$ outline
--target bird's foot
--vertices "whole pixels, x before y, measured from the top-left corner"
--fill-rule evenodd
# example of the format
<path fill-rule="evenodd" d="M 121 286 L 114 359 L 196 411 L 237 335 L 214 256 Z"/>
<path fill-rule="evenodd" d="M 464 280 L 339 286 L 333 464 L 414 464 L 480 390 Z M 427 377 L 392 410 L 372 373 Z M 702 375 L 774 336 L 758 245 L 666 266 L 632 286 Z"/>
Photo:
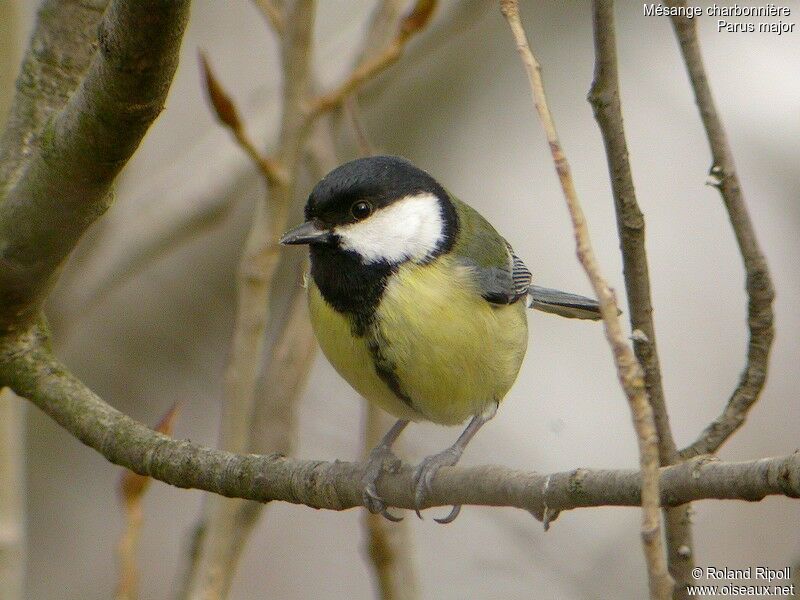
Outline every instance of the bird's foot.
<path fill-rule="evenodd" d="M 367 461 L 365 474 L 362 480 L 364 485 L 363 498 L 364 505 L 372 514 L 380 514 L 387 519 L 394 522 L 402 521 L 402 517 L 397 517 L 389 512 L 384 501 L 378 494 L 376 486 L 378 480 L 384 471 L 397 472 L 401 463 L 400 459 L 387 446 L 379 445 L 370 451 Z"/>
<path fill-rule="evenodd" d="M 433 480 L 438 470 L 443 467 L 456 465 L 460 459 L 463 449 L 456 446 L 451 447 L 437 454 L 425 458 L 417 467 L 414 474 L 415 496 L 415 511 L 418 517 L 422 519 L 420 511 L 425 501 L 427 495 L 431 493 Z M 447 517 L 433 519 L 439 524 L 448 524 L 455 520 L 461 509 L 461 505 L 455 505 Z"/>

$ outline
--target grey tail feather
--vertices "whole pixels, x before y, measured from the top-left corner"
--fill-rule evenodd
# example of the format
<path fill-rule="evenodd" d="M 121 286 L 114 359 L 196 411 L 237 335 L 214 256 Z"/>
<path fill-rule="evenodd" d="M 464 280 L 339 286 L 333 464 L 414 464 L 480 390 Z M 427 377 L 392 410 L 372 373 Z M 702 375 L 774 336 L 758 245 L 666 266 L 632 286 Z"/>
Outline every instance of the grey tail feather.
<path fill-rule="evenodd" d="M 569 318 L 596 320 L 601 318 L 599 303 L 594 299 L 549 288 L 531 285 L 528 291 L 530 301 L 527 307 Z"/>

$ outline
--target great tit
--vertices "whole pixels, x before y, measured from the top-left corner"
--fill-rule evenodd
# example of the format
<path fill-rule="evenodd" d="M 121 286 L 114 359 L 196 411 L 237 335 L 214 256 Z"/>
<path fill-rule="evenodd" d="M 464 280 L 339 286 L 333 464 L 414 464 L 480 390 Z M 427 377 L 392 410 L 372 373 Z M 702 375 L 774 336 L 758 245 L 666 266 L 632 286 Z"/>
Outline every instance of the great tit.
<path fill-rule="evenodd" d="M 305 208 L 305 222 L 284 234 L 281 244 L 308 244 L 310 251 L 309 307 L 312 326 L 322 350 L 335 369 L 364 397 L 399 419 L 369 455 L 364 480 L 364 504 L 371 511 L 397 521 L 378 494 L 376 484 L 384 469 L 398 462 L 390 447 L 410 421 L 429 421 L 447 426 L 471 421 L 453 446 L 423 460 L 414 472 L 415 498 L 418 516 L 438 468 L 456 465 L 471 438 L 492 417 L 516 378 L 528 344 L 526 305 L 562 316 L 599 319 L 599 305 L 592 299 L 531 285 L 531 273 L 502 236 L 479 213 L 444 189 L 432 176 L 401 157 L 375 156 L 347 162 L 330 172 L 313 188 Z M 445 524 L 455 519 L 461 507 L 455 505 L 448 517 L 436 520 Z"/>

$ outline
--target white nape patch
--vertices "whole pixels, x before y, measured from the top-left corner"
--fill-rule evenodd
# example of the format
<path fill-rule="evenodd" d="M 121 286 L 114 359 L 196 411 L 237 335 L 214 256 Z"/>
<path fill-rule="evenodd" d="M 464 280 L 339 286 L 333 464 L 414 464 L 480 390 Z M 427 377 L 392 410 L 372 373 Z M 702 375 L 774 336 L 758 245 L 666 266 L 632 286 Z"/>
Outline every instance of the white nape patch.
<path fill-rule="evenodd" d="M 439 200 L 434 194 L 422 193 L 418 195 L 404 197 L 383 208 L 377 209 L 370 217 L 355 223 L 336 227 L 333 232 L 339 236 L 341 248 L 358 253 L 366 264 L 384 261 L 395 264 L 408 260 L 422 260 L 435 251 L 444 238 L 444 223 Z"/>

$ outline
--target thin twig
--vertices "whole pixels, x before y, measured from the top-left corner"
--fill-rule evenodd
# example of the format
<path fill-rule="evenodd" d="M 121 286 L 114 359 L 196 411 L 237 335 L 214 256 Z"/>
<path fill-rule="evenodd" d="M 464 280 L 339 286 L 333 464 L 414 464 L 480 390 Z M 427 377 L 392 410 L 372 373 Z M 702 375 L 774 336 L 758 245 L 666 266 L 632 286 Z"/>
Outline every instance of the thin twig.
<path fill-rule="evenodd" d="M 593 5 L 595 50 L 596 54 L 594 78 L 588 97 L 601 130 L 608 163 L 610 179 L 615 203 L 615 211 L 621 244 L 626 290 L 629 301 L 631 329 L 642 333 L 634 336 L 634 351 L 644 371 L 646 386 L 659 436 L 659 452 L 662 465 L 675 462 L 677 452 L 670 426 L 664 395 L 654 327 L 653 323 L 649 272 L 645 242 L 645 221 L 636 197 L 623 122 L 618 79 L 613 0 L 594 0 Z"/>
<path fill-rule="evenodd" d="M 364 553 L 374 579 L 379 599 L 384 600 L 413 600 L 419 597 L 417 580 L 413 562 L 413 550 L 407 523 L 391 523 L 381 515 L 363 511 L 362 516 L 366 537 Z M 362 61 L 381 48 L 396 29 L 400 16 L 400 3 L 396 0 L 386 0 L 378 5 L 373 14 L 371 25 L 365 39 L 360 59 Z M 388 415 L 372 403 L 366 403 L 364 425 L 364 450 L 367 455 L 378 443 L 393 422 Z M 375 155 L 375 149 L 364 128 L 356 96 L 352 94 L 346 97 L 343 106 L 361 156 Z"/>
<path fill-rule="evenodd" d="M 18 6 L 17 3 L 3 2 L 0 6 L 0 123 L 5 123 L 8 116 L 14 92 L 14 84 L 21 57 L 19 45 L 23 35 L 22 6 Z M 2 175 L 0 175 L 0 181 L 4 181 Z M 1 174 L 4 167 L 0 167 Z"/>
<path fill-rule="evenodd" d="M 285 185 L 287 176 L 280 164 L 258 150 L 247 134 L 239 116 L 239 112 L 234 102 L 216 77 L 205 53 L 201 51 L 199 57 L 205 90 L 209 101 L 220 123 L 227 127 L 239 145 L 257 166 L 269 185 Z"/>
<path fill-rule="evenodd" d="M 253 0 L 255 4 L 266 18 L 275 32 L 281 37 L 285 31 L 285 16 L 281 7 L 280 7 L 272 0 Z"/>
<path fill-rule="evenodd" d="M 350 121 L 351 129 L 361 156 L 372 156 L 376 154 L 375 148 L 368 138 L 363 123 L 360 108 L 355 97 L 351 95 L 345 101 L 343 107 L 346 114 Z"/>
<path fill-rule="evenodd" d="M 119 496 L 125 516 L 125 527 L 118 544 L 118 554 L 120 565 L 119 579 L 115 596 L 116 600 L 135 600 L 138 596 L 138 565 L 137 556 L 138 544 L 144 519 L 144 515 L 142 502 L 152 480 L 148 477 L 126 470 L 120 478 L 119 491 Z M 156 426 L 155 431 L 171 436 L 180 407 L 177 403 L 165 414 Z"/>
<path fill-rule="evenodd" d="M 138 583 L 139 577 L 138 572 L 137 551 L 143 523 L 143 508 L 141 502 L 134 502 L 125 505 L 125 527 L 117 545 L 117 552 L 120 565 L 120 571 L 114 600 L 136 600 L 138 596 Z"/>
<path fill-rule="evenodd" d="M 25 420 L 24 402 L 7 387 L 0 390 L 0 597 L 9 600 L 23 600 L 27 551 L 24 462 L 25 458 Z M 19 60 L 17 47 L 21 33 L 21 8 L 10 2 L 0 3 L 0 122 L 4 122 L 11 104 L 14 78 Z M 3 187 L 3 172 L 12 165 L 0 163 L 0 188 Z M 8 135 L 14 124 L 12 119 L 4 137 Z M 34 35 L 40 35 L 42 31 L 38 28 Z"/>
<path fill-rule="evenodd" d="M 633 337 L 635 354 L 643 368 L 645 384 L 652 409 L 659 442 L 660 465 L 665 466 L 681 461 L 672 434 L 664 394 L 656 341 L 645 240 L 645 221 L 637 201 L 625 137 L 620 96 L 616 49 L 613 0 L 594 0 L 593 5 L 593 25 L 596 57 L 594 79 L 588 96 L 602 133 L 608 163 L 623 261 L 623 267 L 632 331 L 640 332 Z M 665 509 L 665 533 L 670 573 L 678 584 L 675 593 L 693 582 L 692 571 L 694 563 L 691 525 L 689 517 L 690 506 Z"/>
<path fill-rule="evenodd" d="M 375 514 L 365 510 L 362 517 L 367 536 L 364 546 L 364 551 L 369 562 L 378 593 L 377 597 L 383 600 L 412 600 L 419 597 L 418 589 L 412 557 L 411 540 L 406 522 L 391 523 L 380 514 Z M 393 422 L 388 415 L 373 403 L 366 403 L 365 407 L 364 448 L 366 453 L 376 446 Z"/>
<path fill-rule="evenodd" d="M 773 310 L 774 290 L 766 260 L 761 250 L 746 205 L 725 130 L 717 111 L 703 63 L 694 20 L 673 15 L 672 22 L 681 50 L 709 143 L 713 162 L 710 173 L 714 185 L 719 191 L 728 214 L 743 260 L 746 276 L 746 288 L 748 296 L 748 319 L 749 337 L 746 363 L 739 383 L 721 414 L 710 424 L 694 442 L 680 452 L 684 458 L 716 452 L 745 421 L 748 412 L 757 401 L 766 381 L 770 351 L 774 337 Z M 667 0 L 666 5 L 680 7 L 687 4 L 682 0 Z"/>
<path fill-rule="evenodd" d="M 281 39 L 284 81 L 281 129 L 274 162 L 282 167 L 285 176 L 278 180 L 267 178 L 268 200 L 258 204 L 239 268 L 238 281 L 239 294 L 230 361 L 225 375 L 226 389 L 219 446 L 234 452 L 250 452 L 252 422 L 256 388 L 261 371 L 266 346 L 264 334 L 270 319 L 272 282 L 280 260 L 276 238 L 283 232 L 294 197 L 300 154 L 309 133 L 303 110 L 309 89 L 311 45 L 315 8 L 314 0 L 297 0 L 288 11 L 285 34 Z M 258 511 L 242 510 L 240 503 L 216 497 L 208 498 L 205 511 L 206 531 L 199 556 L 199 566 L 194 570 L 195 578 L 190 587 L 189 598 L 217 599 L 226 597 L 242 542 L 237 536 L 243 536 L 255 523 Z"/>
<path fill-rule="evenodd" d="M 397 35 L 398 25 L 404 14 L 408 10 L 409 0 L 379 0 L 375 4 L 370 15 L 369 23 L 358 53 L 353 63 L 353 67 L 364 62 L 368 58 L 377 54 Z"/>
<path fill-rule="evenodd" d="M 111 462 L 177 487 L 200 489 L 230 497 L 239 497 L 262 502 L 283 501 L 321 509 L 343 510 L 362 506 L 364 464 L 293 459 L 278 455 L 235 454 L 202 446 L 186 440 L 175 440 L 144 426 L 105 403 L 52 356 L 41 331 L 35 330 L 12 342 L 0 343 L 0 385 L 9 385 L 18 395 L 27 398 L 79 440 L 96 450 Z M 594 506 L 641 506 L 643 472 L 639 470 L 598 470 L 580 469 L 552 474 L 528 473 L 494 465 L 471 467 L 451 467 L 440 470 L 422 508 L 457 504 L 514 507 L 540 513 L 545 505 L 555 511 Z M 758 501 L 772 494 L 800 498 L 800 451 L 788 456 L 733 463 L 702 457 L 660 470 L 662 504 L 677 505 L 704 499 L 728 499 Z M 405 509 L 414 509 L 413 467 L 406 465 L 397 473 L 384 473 L 377 490 L 389 505 Z"/>
<path fill-rule="evenodd" d="M 355 68 L 345 81 L 335 89 L 315 99 L 309 109 L 309 120 L 313 120 L 322 114 L 340 106 L 344 99 L 378 74 L 396 62 L 402 55 L 404 49 L 409 40 L 427 25 L 437 5 L 437 0 L 417 0 L 413 8 L 401 21 L 394 37 L 382 51 L 368 56 Z"/>
<path fill-rule="evenodd" d="M 658 469 L 659 465 L 658 438 L 641 367 L 626 340 L 619 321 L 617 305 L 612 291 L 603 277 L 592 249 L 585 218 L 576 193 L 569 166 L 560 144 L 546 98 L 539 66 L 530 48 L 520 18 L 518 0 L 501 0 L 501 9 L 509 24 L 529 79 L 536 109 L 544 128 L 571 217 L 575 234 L 578 257 L 588 276 L 599 302 L 608 340 L 611 347 L 620 381 L 629 403 L 638 440 L 642 478 L 642 516 L 641 535 L 647 564 L 651 599 L 665 600 L 671 597 L 673 583 L 668 571 L 661 536 L 659 505 L 659 488 Z"/>
<path fill-rule="evenodd" d="M 283 319 L 283 328 L 272 349 L 272 353 L 260 388 L 264 390 L 264 394 L 258 394 L 259 402 L 252 420 L 249 453 L 286 455 L 293 449 L 295 429 L 295 406 L 313 362 L 316 345 L 307 312 L 307 302 L 301 286 L 293 286 L 294 297 L 287 318 Z M 223 567 L 214 578 L 216 589 L 221 590 L 221 597 L 227 596 L 234 578 L 238 561 L 252 531 L 264 508 L 264 504 L 249 500 L 225 499 L 224 512 L 230 531 L 209 547 L 216 553 L 212 563 Z"/>
<path fill-rule="evenodd" d="M 61 322 L 57 329 L 78 324 L 82 316 L 91 311 L 86 308 L 100 302 L 114 289 L 184 242 L 221 223 L 231 210 L 231 199 L 241 194 L 242 184 L 251 173 L 250 160 L 243 162 L 239 148 L 234 152 L 212 131 L 201 143 L 149 183 L 132 204 L 139 208 L 125 218 L 123 227 L 113 220 L 102 234 L 102 246 L 85 259 L 88 267 L 81 266 L 81 285 L 70 285 L 65 297 L 71 309 L 58 316 Z M 481 0 L 466 0 L 446 7 L 441 17 L 432 22 L 420 44 L 410 46 L 404 54 L 404 64 L 412 64 L 444 44 L 467 34 L 479 19 L 487 14 L 489 5 Z M 276 102 L 271 98 L 256 110 L 251 110 L 254 116 L 248 124 L 253 139 L 264 139 L 268 128 L 265 116 Z M 378 90 L 371 86 L 372 93 L 359 97 L 359 104 L 366 110 L 380 99 Z M 385 86 L 398 71 L 389 70 L 381 73 L 380 85 Z M 214 164 L 217 168 L 212 171 L 196 165 Z M 309 144 L 315 144 L 319 135 L 312 132 Z M 387 0 L 386 4 L 406 4 L 401 0 Z M 190 179 L 182 176 L 188 170 L 195 174 Z"/>

